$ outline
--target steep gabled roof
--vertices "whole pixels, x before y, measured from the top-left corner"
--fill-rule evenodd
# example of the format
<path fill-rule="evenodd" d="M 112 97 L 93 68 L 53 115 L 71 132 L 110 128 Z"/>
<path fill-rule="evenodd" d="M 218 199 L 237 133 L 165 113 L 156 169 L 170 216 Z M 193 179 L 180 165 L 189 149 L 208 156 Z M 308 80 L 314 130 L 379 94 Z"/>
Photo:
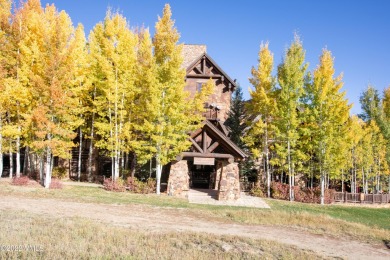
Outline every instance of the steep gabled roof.
<path fill-rule="evenodd" d="M 226 149 L 236 158 L 238 158 L 243 159 L 248 157 L 245 152 L 240 149 L 234 142 L 230 140 L 230 138 L 223 133 L 215 126 L 208 120 L 205 120 L 204 125 L 204 129 L 206 129 L 207 133 L 212 136 L 219 142 L 220 142 L 222 146 Z"/>
<path fill-rule="evenodd" d="M 190 72 L 204 59 L 213 66 L 213 68 L 217 69 L 220 75 L 224 77 L 227 82 L 231 84 L 233 89 L 237 86 L 234 80 L 231 79 L 228 75 L 207 53 L 202 53 L 204 54 L 199 55 L 196 59 L 191 62 L 186 69 L 187 75 L 187 77 L 191 77 Z M 205 78 L 207 78 L 207 75 L 205 75 Z"/>

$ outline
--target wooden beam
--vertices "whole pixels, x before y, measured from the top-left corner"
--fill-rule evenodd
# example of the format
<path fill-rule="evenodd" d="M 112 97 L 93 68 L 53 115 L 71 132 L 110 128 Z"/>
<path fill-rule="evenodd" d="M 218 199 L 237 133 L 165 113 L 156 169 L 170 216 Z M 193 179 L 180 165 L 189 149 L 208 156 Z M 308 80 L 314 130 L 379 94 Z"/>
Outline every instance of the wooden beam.
<path fill-rule="evenodd" d="M 225 159 L 234 158 L 233 155 L 229 154 L 225 154 L 211 153 L 205 153 L 187 152 L 183 152 L 182 155 L 182 157 L 195 157 L 208 158 L 212 158 Z"/>
<path fill-rule="evenodd" d="M 214 74 L 212 75 L 196 74 L 196 75 L 194 74 L 192 75 L 187 75 L 187 78 L 198 78 L 207 79 L 211 78 L 215 79 L 219 79 L 224 76 Z"/>
<path fill-rule="evenodd" d="M 207 150 L 207 135 L 205 130 L 203 130 L 202 135 L 202 150 L 205 151 Z"/>
<path fill-rule="evenodd" d="M 200 128 L 198 129 L 192 133 L 191 133 L 190 137 L 192 138 L 196 138 L 201 132 L 202 134 L 202 128 Z"/>
<path fill-rule="evenodd" d="M 196 143 L 194 139 L 190 138 L 189 138 L 193 145 L 198 151 L 198 152 L 203 153 L 204 153 L 204 150 Z"/>
<path fill-rule="evenodd" d="M 210 146 L 209 147 L 207 150 L 207 152 L 211 153 L 212 152 L 219 146 L 219 142 L 215 142 Z"/>

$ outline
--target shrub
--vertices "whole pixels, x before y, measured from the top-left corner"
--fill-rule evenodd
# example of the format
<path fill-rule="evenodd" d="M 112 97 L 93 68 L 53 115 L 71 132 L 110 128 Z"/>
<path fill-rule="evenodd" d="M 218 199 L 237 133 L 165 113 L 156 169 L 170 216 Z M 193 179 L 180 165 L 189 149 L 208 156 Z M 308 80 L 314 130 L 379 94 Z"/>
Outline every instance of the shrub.
<path fill-rule="evenodd" d="M 29 180 L 30 180 L 28 176 L 24 176 L 20 177 L 14 177 L 12 180 L 12 185 L 23 186 L 27 186 L 29 182 Z"/>
<path fill-rule="evenodd" d="M 124 192 L 126 189 L 124 180 L 120 178 L 115 181 L 112 180 L 112 178 L 109 178 L 104 180 L 103 186 L 105 190 L 119 192 Z"/>
<path fill-rule="evenodd" d="M 135 178 L 129 177 L 128 176 L 127 183 L 129 188 L 132 192 L 136 193 L 140 193 L 144 194 L 153 193 L 156 191 L 156 180 L 152 178 L 147 179 L 147 181 L 145 182 L 143 182 L 134 177 Z"/>
<path fill-rule="evenodd" d="M 266 192 L 260 187 L 255 187 L 250 190 L 250 195 L 258 197 L 266 197 Z"/>
<path fill-rule="evenodd" d="M 275 198 L 276 199 L 289 200 L 289 185 L 278 182 L 273 182 L 271 186 L 271 197 Z"/>
<path fill-rule="evenodd" d="M 52 171 L 52 177 L 58 179 L 64 179 L 66 176 L 67 178 L 68 172 L 67 168 L 63 167 L 54 167 Z"/>
<path fill-rule="evenodd" d="M 61 189 L 63 188 L 63 184 L 62 183 L 59 179 L 55 178 L 52 178 L 49 188 L 52 189 Z"/>
<path fill-rule="evenodd" d="M 320 187 L 310 188 L 301 188 L 298 186 L 294 186 L 294 200 L 298 202 L 309 203 L 320 203 L 321 197 L 321 191 Z M 271 188 L 271 196 L 276 199 L 289 200 L 289 184 L 283 184 L 279 182 L 273 182 Z M 331 189 L 326 189 L 325 192 L 324 203 L 329 204 L 333 202 L 335 190 Z"/>

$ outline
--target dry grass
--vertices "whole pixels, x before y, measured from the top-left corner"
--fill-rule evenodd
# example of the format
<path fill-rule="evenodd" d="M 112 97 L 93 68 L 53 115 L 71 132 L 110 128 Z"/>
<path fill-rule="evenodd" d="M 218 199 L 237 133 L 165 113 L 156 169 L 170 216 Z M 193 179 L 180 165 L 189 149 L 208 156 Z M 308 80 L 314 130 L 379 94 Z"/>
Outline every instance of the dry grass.
<path fill-rule="evenodd" d="M 66 186 L 63 190 L 46 190 L 37 186 L 23 187 L 12 186 L 4 182 L 0 182 L 0 196 L 23 196 L 37 198 L 50 198 L 91 203 L 116 204 L 144 204 L 154 206 L 163 207 L 180 208 L 200 217 L 217 219 L 221 221 L 229 221 L 250 224 L 259 224 L 285 226 L 307 231 L 317 234 L 324 234 L 332 236 L 350 238 L 361 241 L 381 244 L 385 241 L 390 241 L 390 208 L 381 208 L 353 207 L 333 205 L 322 206 L 299 203 L 294 203 L 283 201 L 267 200 L 272 209 L 261 209 L 230 207 L 225 207 L 206 205 L 199 205 L 189 204 L 187 200 L 165 196 L 131 194 L 129 193 L 115 193 L 106 191 L 100 188 L 92 187 Z"/>
<path fill-rule="evenodd" d="M 78 218 L 51 218 L 47 216 L 37 215 L 23 211 L 0 211 L 0 240 L 2 245 L 30 245 L 43 248 L 43 252 L 38 252 L 23 250 L 19 252 L 0 251 L 0 259 L 7 259 L 115 259 L 241 259 L 317 259 L 322 258 L 312 252 L 268 241 L 248 239 L 229 236 L 216 236 L 185 232 L 165 233 L 148 233 L 126 228 L 122 228 Z"/>

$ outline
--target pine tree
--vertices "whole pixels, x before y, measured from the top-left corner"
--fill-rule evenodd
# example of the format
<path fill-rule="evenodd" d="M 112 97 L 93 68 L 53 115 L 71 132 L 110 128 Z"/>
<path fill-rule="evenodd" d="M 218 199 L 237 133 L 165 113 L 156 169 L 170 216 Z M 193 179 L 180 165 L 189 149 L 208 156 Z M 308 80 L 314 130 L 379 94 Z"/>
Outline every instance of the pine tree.
<path fill-rule="evenodd" d="M 276 113 L 275 86 L 275 78 L 271 75 L 273 67 L 273 55 L 268 48 L 268 44 L 261 44 L 258 59 L 258 64 L 257 68 L 252 68 L 252 78 L 250 78 L 250 83 L 254 86 L 254 91 L 249 91 L 252 99 L 248 106 L 249 113 L 256 118 L 250 126 L 250 128 L 245 139 L 246 142 L 251 149 L 253 155 L 257 158 L 263 158 L 265 163 L 267 186 L 267 196 L 270 197 L 271 176 L 270 171 L 269 149 L 269 145 L 274 129 L 273 121 L 275 118 Z"/>
<path fill-rule="evenodd" d="M 299 163 L 301 154 L 296 149 L 299 136 L 297 128 L 300 126 L 300 119 L 298 116 L 298 111 L 300 108 L 300 100 L 303 95 L 306 71 L 308 65 L 304 62 L 305 54 L 302 44 L 298 36 L 296 34 L 294 41 L 286 52 L 283 62 L 278 67 L 278 75 L 277 77 L 280 88 L 277 92 L 277 104 L 278 114 L 276 120 L 278 143 L 275 144 L 276 152 L 282 160 L 280 163 L 282 167 L 286 162 L 289 179 L 290 200 L 294 200 L 294 192 L 293 188 L 294 184 L 296 167 Z"/>
<path fill-rule="evenodd" d="M 370 122 L 368 121 L 374 120 L 378 122 L 380 118 L 380 99 L 378 91 L 373 87 L 369 85 L 365 91 L 364 91 L 360 97 L 360 101 L 362 108 L 362 112 L 364 112 L 359 115 L 365 122 Z"/>
<path fill-rule="evenodd" d="M 225 121 L 225 125 L 229 127 L 230 131 L 230 139 L 242 149 L 244 148 L 244 144 L 242 140 L 243 133 L 246 126 L 244 123 L 245 115 L 245 104 L 243 98 L 243 94 L 241 86 L 237 85 L 236 89 L 234 91 L 232 96 L 230 108 L 227 120 Z"/>

